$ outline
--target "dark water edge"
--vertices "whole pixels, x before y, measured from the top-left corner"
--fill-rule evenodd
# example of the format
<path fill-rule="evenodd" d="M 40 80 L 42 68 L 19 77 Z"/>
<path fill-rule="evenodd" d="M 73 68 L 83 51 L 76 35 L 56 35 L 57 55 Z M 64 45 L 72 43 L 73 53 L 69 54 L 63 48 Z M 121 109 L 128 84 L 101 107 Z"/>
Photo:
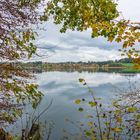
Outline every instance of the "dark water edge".
<path fill-rule="evenodd" d="M 130 73 L 135 74 L 140 73 L 140 70 L 138 69 L 132 69 L 120 67 L 121 68 L 117 68 L 113 67 L 115 68 L 112 67 L 104 69 L 102 68 L 95 68 L 87 67 L 89 68 L 85 67 L 87 68 L 77 69 L 71 68 L 65 69 L 67 68 L 55 69 L 51 69 L 35 68 L 31 68 L 25 69 L 28 71 L 32 73 L 36 73 L 49 72 L 80 72 L 78 73 L 86 72 L 91 73 L 98 72 L 113 73 L 128 73 L 126 74 Z"/>

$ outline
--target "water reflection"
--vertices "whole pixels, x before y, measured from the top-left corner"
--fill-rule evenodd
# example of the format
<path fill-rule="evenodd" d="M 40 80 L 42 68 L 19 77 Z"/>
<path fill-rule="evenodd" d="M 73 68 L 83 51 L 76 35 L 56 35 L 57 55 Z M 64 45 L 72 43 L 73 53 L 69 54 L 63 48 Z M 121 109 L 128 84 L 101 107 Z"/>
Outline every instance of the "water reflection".
<path fill-rule="evenodd" d="M 74 100 L 81 98 L 85 98 L 90 100 L 91 97 L 86 88 L 83 87 L 78 81 L 79 78 L 84 78 L 88 84 L 93 90 L 96 97 L 102 98 L 102 101 L 107 107 L 115 97 L 119 95 L 119 92 L 116 92 L 116 88 L 123 89 L 127 89 L 129 85 L 129 81 L 131 80 L 131 82 L 139 81 L 140 77 L 140 75 L 138 74 L 129 74 L 111 73 L 97 72 L 93 73 L 85 72 L 80 73 L 78 72 L 42 72 L 44 73 L 40 73 L 36 74 L 36 81 L 39 85 L 40 90 L 44 93 L 44 96 L 42 101 L 39 107 L 39 110 L 42 110 L 47 107 L 47 106 L 52 99 L 53 99 L 53 103 L 49 110 L 42 116 L 41 117 L 40 119 L 43 123 L 46 119 L 49 123 L 50 121 L 54 122 L 55 126 L 52 133 L 53 133 L 51 140 L 58 140 L 62 137 L 63 133 L 62 132 L 62 128 L 70 130 L 71 132 L 75 132 L 78 131 L 76 127 L 74 127 L 70 124 L 68 125 L 65 121 L 66 117 L 72 120 L 73 121 L 84 121 L 85 116 L 91 111 L 87 108 L 85 112 L 81 113 L 77 111 L 78 107 L 74 104 Z M 20 120 L 19 120 L 16 125 L 15 125 L 13 130 L 17 131 L 15 127 L 19 126 Z"/>

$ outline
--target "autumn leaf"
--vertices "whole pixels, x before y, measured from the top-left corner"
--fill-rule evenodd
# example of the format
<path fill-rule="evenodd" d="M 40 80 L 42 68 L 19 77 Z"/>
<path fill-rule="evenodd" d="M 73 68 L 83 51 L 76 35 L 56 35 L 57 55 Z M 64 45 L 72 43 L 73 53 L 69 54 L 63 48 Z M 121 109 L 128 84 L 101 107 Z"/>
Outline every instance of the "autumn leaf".
<path fill-rule="evenodd" d="M 79 99 L 75 100 L 76 105 L 77 104 L 80 104 L 82 102 L 80 101 L 82 100 Z"/>
<path fill-rule="evenodd" d="M 79 78 L 79 82 L 81 83 L 86 81 L 85 80 L 81 78 Z"/>
<path fill-rule="evenodd" d="M 111 129 L 115 132 L 120 132 L 121 130 L 122 129 L 116 127 Z"/>

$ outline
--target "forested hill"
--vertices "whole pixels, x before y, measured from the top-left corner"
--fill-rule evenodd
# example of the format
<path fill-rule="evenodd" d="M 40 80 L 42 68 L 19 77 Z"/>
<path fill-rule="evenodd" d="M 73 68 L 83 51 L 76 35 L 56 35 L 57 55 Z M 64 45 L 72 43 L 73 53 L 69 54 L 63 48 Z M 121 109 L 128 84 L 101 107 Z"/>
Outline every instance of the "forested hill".
<path fill-rule="evenodd" d="M 126 58 L 122 58 L 124 59 L 121 59 L 113 61 L 114 60 L 102 61 L 98 62 L 94 61 L 82 62 L 83 61 L 75 62 L 70 61 L 66 62 L 55 62 L 57 63 L 51 62 L 46 62 L 48 61 L 44 62 L 38 61 L 32 62 L 28 62 L 23 64 L 30 66 L 29 65 L 35 66 L 43 64 L 49 64 L 47 65 L 52 64 L 57 64 L 55 65 L 59 64 L 57 65 L 62 64 L 62 65 L 65 64 L 84 64 L 82 65 L 86 64 L 90 65 L 91 64 L 97 64 L 101 66 L 101 65 L 110 64 L 110 65 L 115 64 L 131 63 L 133 62 L 133 59 Z"/>

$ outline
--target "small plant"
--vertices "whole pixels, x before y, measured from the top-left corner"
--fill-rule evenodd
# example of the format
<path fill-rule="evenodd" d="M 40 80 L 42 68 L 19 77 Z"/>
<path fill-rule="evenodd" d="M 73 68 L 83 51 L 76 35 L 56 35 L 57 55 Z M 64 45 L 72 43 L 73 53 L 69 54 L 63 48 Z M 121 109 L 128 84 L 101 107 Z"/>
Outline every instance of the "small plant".
<path fill-rule="evenodd" d="M 87 102 L 89 106 L 93 113 L 90 114 L 86 116 L 86 120 L 85 122 L 80 124 L 79 127 L 80 132 L 79 137 L 78 139 L 76 134 L 76 139 L 71 136 L 67 137 L 67 139 L 84 140 L 132 140 L 139 140 L 140 138 L 140 111 L 139 104 L 130 105 L 123 105 L 123 99 L 118 99 L 120 100 L 113 101 L 112 106 L 108 107 L 108 109 L 107 110 L 101 102 L 99 98 L 95 98 L 93 90 L 90 88 L 84 79 L 80 78 L 79 81 L 82 84 L 88 89 L 88 91 L 91 95 L 91 100 L 81 99 L 79 99 L 75 100 L 75 104 L 76 104 L 80 107 L 78 108 L 79 112 L 83 112 L 87 109 L 85 109 L 79 106 L 86 102 Z"/>

